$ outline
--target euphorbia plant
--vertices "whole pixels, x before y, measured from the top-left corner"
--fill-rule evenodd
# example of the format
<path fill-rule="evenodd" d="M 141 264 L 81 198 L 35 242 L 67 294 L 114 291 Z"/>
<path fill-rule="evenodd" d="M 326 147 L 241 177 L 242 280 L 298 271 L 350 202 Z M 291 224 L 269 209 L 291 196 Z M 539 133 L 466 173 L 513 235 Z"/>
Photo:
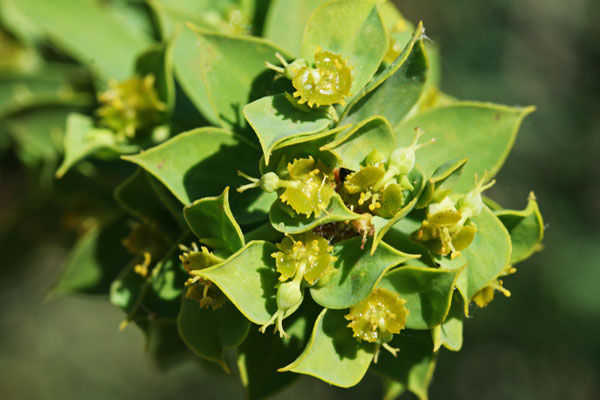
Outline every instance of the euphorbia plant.
<path fill-rule="evenodd" d="M 461 350 L 464 315 L 468 315 L 470 303 L 485 307 L 498 291 L 508 295 L 501 278 L 516 271 L 513 265 L 534 253 L 542 240 L 543 224 L 533 195 L 524 211 L 505 210 L 485 196 L 513 144 L 521 120 L 533 110 L 457 100 L 439 91 L 435 48 L 427 42 L 422 22 L 413 27 L 390 3 L 373 0 L 174 1 L 152 0 L 147 2 L 158 25 L 158 43 L 132 35 L 131 44 L 142 48 L 125 69 L 102 60 L 89 65 L 98 90 L 97 110 L 69 116 L 65 138 L 65 159 L 57 175 L 61 176 L 89 156 L 104 158 L 115 168 L 123 168 L 123 159 L 139 168 L 115 189 L 115 199 L 124 212 L 82 236 L 55 287 L 56 291 L 100 291 L 111 278 L 110 300 L 126 311 L 125 323 L 137 324 L 147 336 L 149 350 L 160 361 L 178 356 L 199 357 L 240 378 L 250 398 L 268 397 L 303 373 L 344 388 L 358 384 L 368 371 L 381 376 L 392 394 L 406 389 L 424 399 L 440 349 Z M 85 64 L 87 49 L 64 31 L 43 19 L 42 29 L 73 53 L 74 58 Z M 106 261 L 95 258 L 105 231 L 110 233 L 111 271 L 122 270 L 117 276 L 104 270 Z"/>

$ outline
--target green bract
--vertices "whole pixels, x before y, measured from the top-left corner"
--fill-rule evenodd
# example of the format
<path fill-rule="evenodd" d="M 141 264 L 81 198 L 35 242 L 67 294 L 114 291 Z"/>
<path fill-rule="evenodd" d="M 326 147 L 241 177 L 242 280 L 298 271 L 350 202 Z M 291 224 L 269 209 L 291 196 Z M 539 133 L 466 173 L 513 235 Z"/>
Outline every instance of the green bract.
<path fill-rule="evenodd" d="M 458 352 L 463 343 L 463 319 L 472 303 L 484 308 L 498 291 L 509 296 L 502 280 L 517 270 L 513 266 L 541 248 L 544 225 L 533 193 L 524 210 L 505 210 L 484 197 L 510 151 L 523 118 L 534 109 L 457 100 L 440 92 L 438 50 L 426 40 L 423 23 L 408 23 L 391 3 L 378 0 L 147 0 L 147 7 L 135 2 L 99 2 L 91 0 L 4 0 L 31 28 L 0 37 L 7 54 L 0 67 L 14 75 L 13 84 L 0 99 L 0 117 L 21 147 L 19 156 L 28 162 L 63 160 L 55 176 L 92 181 L 101 189 L 88 195 L 109 204 L 91 220 L 72 218 L 81 234 L 52 293 L 110 293 L 111 302 L 125 311 L 125 322 L 137 325 L 146 335 L 149 351 L 160 362 L 199 357 L 214 363 L 225 373 L 237 372 L 249 399 L 266 398 L 304 374 L 341 387 L 357 385 L 369 370 L 382 377 L 390 394 L 407 390 L 424 400 L 441 347 Z M 77 65 L 53 65 L 32 43 L 51 43 Z M 33 136 L 43 126 L 66 126 L 37 148 L 23 131 L 23 115 L 28 115 L 26 131 Z"/>

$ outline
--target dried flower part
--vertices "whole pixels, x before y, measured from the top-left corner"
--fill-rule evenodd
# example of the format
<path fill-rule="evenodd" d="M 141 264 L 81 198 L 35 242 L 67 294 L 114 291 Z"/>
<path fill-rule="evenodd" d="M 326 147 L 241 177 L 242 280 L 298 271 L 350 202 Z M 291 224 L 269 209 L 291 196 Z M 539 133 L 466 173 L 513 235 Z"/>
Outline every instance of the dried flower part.
<path fill-rule="evenodd" d="M 209 281 L 200 278 L 196 283 L 189 285 L 185 295 L 187 298 L 195 301 L 199 304 L 200 308 L 210 308 L 214 310 L 221 308 L 228 300 L 221 290 Z"/>
<path fill-rule="evenodd" d="M 510 291 L 503 287 L 503 283 L 501 279 L 496 279 L 488 285 L 479 291 L 474 295 L 472 299 L 478 307 L 482 308 L 487 306 L 494 298 L 495 294 L 495 291 L 499 291 L 507 297 L 510 297 L 511 295 Z"/>
<path fill-rule="evenodd" d="M 315 68 L 305 66 L 298 68 L 293 77 L 292 84 L 296 90 L 293 94 L 294 97 L 300 97 L 299 104 L 307 103 L 309 107 L 325 105 L 330 105 L 338 103 L 344 105 L 345 101 L 344 98 L 349 96 L 352 83 L 352 76 L 351 69 L 345 58 L 338 54 L 328 51 L 323 51 L 319 46 L 315 52 Z"/>
<path fill-rule="evenodd" d="M 110 81 L 108 90 L 100 94 L 98 98 L 101 105 L 96 114 L 100 119 L 99 124 L 112 130 L 123 139 L 132 139 L 138 131 L 152 128 L 161 122 L 166 105 L 160 101 L 154 87 L 154 75 L 148 75 L 144 77 L 133 77 L 122 82 Z"/>
<path fill-rule="evenodd" d="M 196 243 L 192 243 L 191 248 L 184 245 L 179 245 L 179 248 L 184 252 L 179 257 L 185 270 L 189 273 L 195 270 L 201 270 L 217 264 L 223 261 L 223 259 L 212 254 L 206 247 L 202 246 L 199 249 Z"/>
<path fill-rule="evenodd" d="M 131 224 L 131 230 L 129 235 L 121 240 L 123 245 L 131 254 L 142 256 L 143 260 L 138 264 L 134 266 L 134 271 L 143 277 L 147 277 L 153 259 L 160 257 L 166 250 L 168 245 L 168 241 L 157 228 L 154 224 L 143 222 L 135 222 Z"/>
<path fill-rule="evenodd" d="M 191 276 L 184 284 L 189 288 L 186 292 L 186 297 L 198 302 L 201 308 L 208 307 L 213 309 L 218 309 L 227 301 L 227 297 L 221 292 L 221 290 L 209 281 L 202 278 L 195 273 L 198 271 L 220 263 L 223 259 L 214 255 L 204 246 L 199 247 L 193 242 L 190 247 L 180 244 L 179 247 L 183 252 L 179 257 L 184 268 Z"/>
<path fill-rule="evenodd" d="M 368 342 L 383 344 L 389 342 L 392 338 L 393 334 L 399 333 L 405 326 L 407 319 L 409 313 L 405 306 L 406 300 L 400 298 L 397 294 L 385 289 L 378 288 L 372 291 L 369 297 L 351 308 L 349 313 L 344 317 L 351 322 L 348 325 L 354 332 L 353 336 Z"/>
<path fill-rule="evenodd" d="M 333 247 L 329 245 L 328 241 L 322 237 L 313 233 L 309 232 L 295 238 L 285 237 L 282 242 L 276 245 L 280 251 L 273 253 L 272 256 L 276 261 L 276 266 L 277 270 L 280 274 L 279 281 L 285 281 L 292 279 L 299 281 L 303 278 L 307 282 L 312 285 L 317 280 L 321 278 L 329 272 L 336 257 L 332 256 Z"/>
<path fill-rule="evenodd" d="M 307 158 L 297 159 L 287 165 L 290 181 L 285 185 L 285 189 L 280 196 L 281 201 L 288 204 L 297 214 L 305 214 L 308 218 L 312 213 L 316 217 L 320 216 L 327 207 L 331 199 L 335 192 L 334 188 L 335 183 L 333 174 L 329 173 L 326 166 L 319 162 L 318 163 L 311 157 Z"/>
<path fill-rule="evenodd" d="M 364 249 L 368 236 L 373 236 L 375 233 L 375 228 L 372 222 L 372 215 L 368 213 L 363 213 L 364 218 L 357 219 L 350 222 L 352 229 L 362 237 L 361 244 L 361 249 Z"/>

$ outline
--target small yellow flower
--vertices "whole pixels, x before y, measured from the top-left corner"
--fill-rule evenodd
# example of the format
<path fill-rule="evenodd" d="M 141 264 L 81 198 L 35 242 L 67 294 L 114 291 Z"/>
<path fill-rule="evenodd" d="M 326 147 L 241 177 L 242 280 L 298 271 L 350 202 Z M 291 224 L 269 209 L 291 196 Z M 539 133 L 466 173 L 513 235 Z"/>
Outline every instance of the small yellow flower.
<path fill-rule="evenodd" d="M 193 242 L 190 248 L 184 245 L 178 245 L 183 252 L 179 257 L 184 268 L 191 276 L 184 284 L 188 288 L 185 294 L 186 298 L 197 301 L 201 308 L 205 308 L 209 307 L 214 310 L 223 306 L 226 302 L 227 298 L 221 291 L 221 290 L 209 281 L 202 278 L 196 272 L 220 263 L 224 260 L 214 255 L 204 246 L 199 247 Z"/>
<path fill-rule="evenodd" d="M 372 291 L 369 297 L 351 308 L 349 313 L 344 317 L 351 322 L 347 325 L 353 330 L 353 336 L 368 342 L 381 344 L 389 342 L 392 338 L 393 334 L 399 333 L 405 326 L 407 319 L 409 313 L 405 306 L 406 300 L 400 298 L 397 294 L 386 289 L 378 288 Z"/>
<path fill-rule="evenodd" d="M 100 119 L 99 124 L 112 130 L 123 140 L 133 138 L 139 130 L 149 129 L 159 125 L 167 106 L 161 102 L 154 87 L 154 75 L 148 75 L 144 77 L 134 77 L 121 82 L 109 81 L 109 89 L 99 95 L 98 99 L 101 105 L 97 112 Z"/>
<path fill-rule="evenodd" d="M 308 232 L 298 236 L 294 239 L 290 237 L 284 238 L 282 242 L 276 245 L 280 251 L 276 252 L 271 255 L 276 261 L 277 270 L 280 274 L 279 281 L 286 281 L 291 278 L 297 277 L 298 275 L 311 285 L 317 280 L 326 274 L 336 259 L 331 253 L 333 249 L 324 238 L 313 233 Z"/>

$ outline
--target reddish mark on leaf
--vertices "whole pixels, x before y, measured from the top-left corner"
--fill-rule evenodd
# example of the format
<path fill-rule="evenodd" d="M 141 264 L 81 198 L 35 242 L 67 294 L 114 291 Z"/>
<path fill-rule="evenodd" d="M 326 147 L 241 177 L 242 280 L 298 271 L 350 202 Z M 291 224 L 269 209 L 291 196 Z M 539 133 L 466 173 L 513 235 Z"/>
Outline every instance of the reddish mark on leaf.
<path fill-rule="evenodd" d="M 496 121 L 500 120 L 502 116 L 501 113 L 496 113 L 494 117 Z"/>
<path fill-rule="evenodd" d="M 157 168 L 159 169 L 163 169 L 162 168 L 164 165 L 165 161 L 164 159 L 162 160 L 157 164 Z"/>

